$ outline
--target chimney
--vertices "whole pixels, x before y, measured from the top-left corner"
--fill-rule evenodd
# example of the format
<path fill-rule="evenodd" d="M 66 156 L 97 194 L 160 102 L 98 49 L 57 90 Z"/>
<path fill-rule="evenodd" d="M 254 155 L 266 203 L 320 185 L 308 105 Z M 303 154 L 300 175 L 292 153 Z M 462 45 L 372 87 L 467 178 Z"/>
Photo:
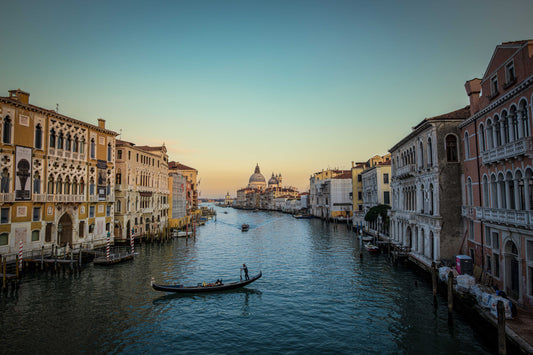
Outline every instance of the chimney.
<path fill-rule="evenodd" d="M 102 129 L 105 129 L 105 120 L 101 118 L 99 118 L 98 121 L 98 127 Z"/>
<path fill-rule="evenodd" d="M 468 81 L 465 84 L 465 89 L 470 100 L 470 112 L 471 116 L 472 116 L 479 111 L 479 103 L 481 88 L 481 79 L 476 78 Z"/>
<path fill-rule="evenodd" d="M 352 168 L 356 167 L 355 166 L 354 161 L 350 162 L 352 163 Z"/>
<path fill-rule="evenodd" d="M 29 104 L 29 98 L 30 94 L 27 92 L 22 91 L 20 88 L 16 90 L 9 90 L 9 97 L 16 100 L 21 102 L 25 104 Z"/>

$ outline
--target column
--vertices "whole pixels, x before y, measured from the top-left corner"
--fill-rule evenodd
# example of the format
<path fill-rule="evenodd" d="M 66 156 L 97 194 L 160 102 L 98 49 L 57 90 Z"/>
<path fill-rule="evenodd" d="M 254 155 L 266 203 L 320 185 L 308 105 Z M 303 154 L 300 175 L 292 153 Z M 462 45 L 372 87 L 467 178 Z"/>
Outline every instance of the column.
<path fill-rule="evenodd" d="M 435 232 L 433 233 L 434 239 L 433 243 L 434 253 L 434 259 L 435 261 L 439 261 L 440 259 L 440 232 Z"/>
<path fill-rule="evenodd" d="M 530 188 L 527 174 L 525 174 L 523 178 L 524 180 L 524 192 L 525 206 L 526 210 L 531 210 L 533 206 L 531 206 L 530 195 Z"/>
<path fill-rule="evenodd" d="M 521 111 L 517 111 L 517 115 L 518 127 L 518 135 L 519 135 L 518 139 L 520 139 L 524 137 L 524 126 L 522 118 L 523 113 Z"/>
<path fill-rule="evenodd" d="M 522 197 L 520 196 L 519 185 L 519 181 L 517 180 L 512 180 L 514 181 L 510 182 L 514 184 L 515 207 L 515 210 L 520 210 L 521 200 Z"/>
<path fill-rule="evenodd" d="M 515 136 L 513 121 L 515 116 L 511 114 L 509 114 L 508 119 L 508 125 L 510 140 L 512 142 L 518 138 L 516 137 Z"/>

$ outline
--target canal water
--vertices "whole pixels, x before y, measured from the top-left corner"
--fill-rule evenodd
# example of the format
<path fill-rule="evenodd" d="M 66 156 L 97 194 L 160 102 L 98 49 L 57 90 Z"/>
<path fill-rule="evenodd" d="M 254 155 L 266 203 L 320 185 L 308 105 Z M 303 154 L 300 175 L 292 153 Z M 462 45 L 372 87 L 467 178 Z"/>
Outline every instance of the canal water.
<path fill-rule="evenodd" d="M 459 314 L 454 314 L 453 325 L 449 325 L 445 300 L 440 297 L 438 309 L 433 308 L 431 285 L 406 267 L 392 265 L 386 255 L 369 255 L 365 251 L 361 262 L 359 242 L 344 225 L 327 225 L 318 220 L 301 220 L 276 212 L 252 212 L 216 207 L 218 217 L 200 228 L 196 238 L 178 238 L 167 244 L 137 246 L 138 255 L 135 260 L 110 267 L 89 266 L 78 276 L 26 275 L 17 293 L 0 296 L 0 348 L 2 353 L 115 353 L 206 354 L 265 353 L 424 354 L 484 354 L 494 352 L 480 341 L 479 337 Z M 151 276 L 161 283 L 176 283 L 191 285 L 220 278 L 227 282 L 239 280 L 241 263 L 246 263 L 252 276 L 262 270 L 262 278 L 243 289 L 212 294 L 176 295 L 157 292 L 150 288 Z M 251 225 L 248 232 L 240 232 L 242 222 Z"/>

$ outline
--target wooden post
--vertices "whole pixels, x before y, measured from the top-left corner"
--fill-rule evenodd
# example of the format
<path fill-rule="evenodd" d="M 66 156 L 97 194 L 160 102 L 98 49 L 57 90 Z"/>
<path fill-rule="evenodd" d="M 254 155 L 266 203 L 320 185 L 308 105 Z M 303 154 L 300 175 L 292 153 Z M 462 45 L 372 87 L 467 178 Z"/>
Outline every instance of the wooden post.
<path fill-rule="evenodd" d="M 437 307 L 437 281 L 436 270 L 436 266 L 435 262 L 432 262 L 431 266 L 432 274 L 432 279 L 433 297 L 433 302 L 435 307 Z"/>
<path fill-rule="evenodd" d="M 453 272 L 450 271 L 448 275 L 448 314 L 449 318 L 451 318 L 453 310 L 453 286 L 454 276 Z"/>
<path fill-rule="evenodd" d="M 44 246 L 42 246 L 41 251 L 41 271 L 43 271 L 44 267 Z"/>
<path fill-rule="evenodd" d="M 6 265 L 6 261 L 5 257 L 1 258 L 3 259 L 3 290 L 6 290 L 6 279 L 7 275 L 6 274 L 7 270 Z"/>
<path fill-rule="evenodd" d="M 506 335 L 505 326 L 506 328 L 505 321 L 505 314 L 504 305 L 503 303 L 500 299 L 497 304 L 498 324 L 498 354 L 501 355 L 505 355 L 506 353 Z"/>

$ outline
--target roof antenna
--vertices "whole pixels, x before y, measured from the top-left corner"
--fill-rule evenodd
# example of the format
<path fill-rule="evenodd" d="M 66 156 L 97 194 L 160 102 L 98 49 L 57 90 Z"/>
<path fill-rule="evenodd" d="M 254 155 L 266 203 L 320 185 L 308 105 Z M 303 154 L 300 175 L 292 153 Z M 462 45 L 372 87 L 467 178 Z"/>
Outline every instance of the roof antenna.
<path fill-rule="evenodd" d="M 59 105 L 60 104 L 56 103 L 56 113 L 60 112 L 59 111 Z"/>

